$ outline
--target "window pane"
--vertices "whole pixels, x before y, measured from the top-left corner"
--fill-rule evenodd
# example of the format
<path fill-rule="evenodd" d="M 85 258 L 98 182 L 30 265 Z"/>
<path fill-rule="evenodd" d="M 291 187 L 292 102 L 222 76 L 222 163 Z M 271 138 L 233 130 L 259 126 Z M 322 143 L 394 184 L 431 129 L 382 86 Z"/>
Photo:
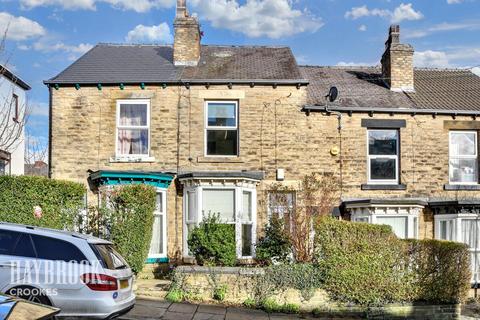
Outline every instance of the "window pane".
<path fill-rule="evenodd" d="M 118 131 L 118 154 L 125 155 L 148 155 L 148 142 L 149 138 L 148 129 L 122 129 Z"/>
<path fill-rule="evenodd" d="M 475 280 L 480 280 L 480 253 L 477 252 L 477 253 L 472 252 L 471 255 L 471 267 L 472 279 Z"/>
<path fill-rule="evenodd" d="M 479 233 L 480 229 L 480 221 L 472 220 L 468 220 L 462 219 L 462 242 L 466 244 L 472 249 L 480 249 Z"/>
<path fill-rule="evenodd" d="M 360 218 L 355 218 L 355 222 L 368 223 L 368 218 L 366 217 L 358 217 Z"/>
<path fill-rule="evenodd" d="M 0 230 L 0 254 L 5 255 L 11 255 L 13 251 L 16 241 L 20 234 L 16 232 L 4 230 Z"/>
<path fill-rule="evenodd" d="M 234 202 L 235 194 L 235 190 L 203 190 L 203 206 L 202 210 L 204 215 L 206 216 L 215 214 L 216 216 L 218 213 L 222 222 L 235 222 L 235 217 L 234 213 L 235 209 Z"/>
<path fill-rule="evenodd" d="M 397 150 L 398 130 L 373 130 L 369 132 L 369 155 L 397 155 Z"/>
<path fill-rule="evenodd" d="M 236 130 L 207 130 L 207 155 L 218 155 L 233 156 L 237 155 L 238 134 Z"/>
<path fill-rule="evenodd" d="M 242 220 L 245 221 L 251 221 L 252 219 L 252 193 L 250 192 L 243 192 L 243 209 Z"/>
<path fill-rule="evenodd" d="M 460 155 L 463 156 L 476 155 L 476 150 L 477 146 L 476 139 L 476 134 L 472 132 L 452 132 L 450 136 L 450 153 L 452 156 L 456 156 Z"/>
<path fill-rule="evenodd" d="M 370 180 L 396 180 L 396 159 L 370 159 Z"/>
<path fill-rule="evenodd" d="M 120 115 L 119 124 L 122 126 L 147 126 L 147 104 L 120 104 Z"/>
<path fill-rule="evenodd" d="M 208 126 L 222 126 L 236 127 L 236 104 L 230 103 L 208 103 Z"/>
<path fill-rule="evenodd" d="M 190 221 L 196 221 L 196 196 L 194 191 L 188 191 L 187 194 L 187 203 L 188 207 L 187 220 Z"/>
<path fill-rule="evenodd" d="M 6 161 L 4 160 L 0 160 L 0 175 L 5 175 L 6 171 Z"/>
<path fill-rule="evenodd" d="M 163 201 L 163 193 L 157 193 L 156 200 L 156 211 L 162 213 L 164 212 Z"/>
<path fill-rule="evenodd" d="M 112 245 L 98 244 L 92 244 L 91 246 L 97 258 L 104 268 L 111 270 L 125 269 L 128 265 L 121 255 L 114 249 Z"/>
<path fill-rule="evenodd" d="M 447 225 L 447 221 L 440 221 L 440 225 L 439 238 L 442 240 L 451 240 L 448 237 Z"/>
<path fill-rule="evenodd" d="M 242 256 L 252 256 L 252 225 L 242 225 Z"/>
<path fill-rule="evenodd" d="M 68 262 L 72 261 L 79 262 L 87 260 L 81 251 L 74 245 L 68 242 L 52 238 L 34 235 L 31 235 L 36 249 L 37 253 L 39 259 L 52 260 L 64 261 Z"/>
<path fill-rule="evenodd" d="M 162 215 L 155 215 L 154 218 L 153 230 L 149 253 L 150 255 L 154 255 L 163 254 L 163 217 Z"/>
<path fill-rule="evenodd" d="M 32 243 L 30 239 L 30 236 L 26 234 L 23 234 L 19 240 L 14 250 L 12 255 L 24 257 L 36 257 Z"/>
<path fill-rule="evenodd" d="M 376 219 L 376 223 L 379 224 L 388 225 L 392 227 L 392 231 L 394 232 L 396 236 L 400 238 L 405 239 L 408 237 L 407 228 L 407 217 L 377 217 Z"/>
<path fill-rule="evenodd" d="M 450 159 L 450 182 L 456 182 L 474 183 L 478 181 L 477 170 L 477 159 Z"/>
<path fill-rule="evenodd" d="M 288 214 L 293 210 L 294 202 L 294 193 L 288 192 L 273 192 L 269 194 L 269 205 L 270 213 L 279 216 L 277 217 L 282 217 L 286 214 Z"/>

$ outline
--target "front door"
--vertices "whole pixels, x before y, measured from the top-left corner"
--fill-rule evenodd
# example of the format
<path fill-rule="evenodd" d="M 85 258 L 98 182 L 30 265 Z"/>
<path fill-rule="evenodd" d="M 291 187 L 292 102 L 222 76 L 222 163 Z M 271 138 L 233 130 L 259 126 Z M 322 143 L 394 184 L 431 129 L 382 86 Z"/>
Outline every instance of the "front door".
<path fill-rule="evenodd" d="M 156 208 L 154 212 L 154 217 L 152 237 L 148 258 L 151 261 L 157 262 L 159 259 L 167 257 L 167 242 L 166 209 L 167 205 L 166 200 L 166 190 L 162 189 L 158 189 L 156 199 Z"/>

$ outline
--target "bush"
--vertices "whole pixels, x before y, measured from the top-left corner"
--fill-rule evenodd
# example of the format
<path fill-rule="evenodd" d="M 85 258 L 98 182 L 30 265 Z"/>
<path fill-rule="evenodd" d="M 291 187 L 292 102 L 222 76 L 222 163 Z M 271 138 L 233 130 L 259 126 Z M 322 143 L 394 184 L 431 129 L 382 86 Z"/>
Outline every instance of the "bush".
<path fill-rule="evenodd" d="M 108 226 L 109 238 L 123 257 L 125 258 L 134 272 L 137 273 L 141 271 L 148 255 L 152 234 L 154 212 L 156 203 L 156 192 L 154 188 L 150 186 L 141 184 L 137 185 L 128 185 L 116 188 L 109 195 Z"/>
<path fill-rule="evenodd" d="M 78 183 L 48 179 L 43 177 L 17 176 L 0 176 L 0 221 L 60 229 L 74 230 L 76 226 L 80 210 L 85 208 L 84 199 L 86 191 L 84 186 Z M 42 218 L 34 218 L 34 207 L 39 206 L 42 210 Z"/>
<path fill-rule="evenodd" d="M 471 274 L 470 271 L 470 256 L 467 245 L 453 242 L 432 240 L 408 240 L 412 263 L 415 267 L 415 284 L 417 291 L 417 300 L 440 303 L 463 303 L 467 298 L 470 287 Z"/>
<path fill-rule="evenodd" d="M 190 250 L 199 265 L 232 266 L 236 265 L 235 225 L 220 224 L 218 216 L 214 215 L 210 215 L 205 217 L 204 221 L 190 233 L 188 241 L 189 250 Z"/>
<path fill-rule="evenodd" d="M 173 289 L 169 291 L 165 297 L 165 300 L 174 303 L 178 303 L 183 301 L 184 299 L 184 294 L 182 290 L 178 289 Z"/>
<path fill-rule="evenodd" d="M 315 241 L 316 245 L 316 261 L 324 272 L 324 287 L 332 294 L 334 298 L 344 302 L 357 303 L 363 305 L 378 305 L 392 302 L 408 300 L 408 277 L 399 270 L 404 270 L 407 254 L 406 247 L 402 241 L 395 237 L 389 226 L 339 221 L 329 218 L 324 218 L 317 224 Z"/>
<path fill-rule="evenodd" d="M 435 240 L 413 241 L 406 241 L 396 238 L 389 226 L 339 221 L 329 218 L 324 218 L 316 225 L 315 250 L 316 260 L 323 272 L 323 286 L 336 300 L 368 306 L 396 302 L 425 301 L 429 303 L 455 303 L 464 301 L 469 286 L 470 276 L 469 251 L 466 245 Z"/>
<path fill-rule="evenodd" d="M 265 229 L 265 235 L 258 242 L 256 248 L 256 257 L 258 261 L 264 264 L 271 264 L 277 262 L 284 263 L 289 262 L 289 258 L 292 254 L 292 245 L 290 240 L 284 229 L 284 224 L 282 219 L 272 216 L 269 223 Z"/>
<path fill-rule="evenodd" d="M 213 299 L 222 302 L 220 301 L 224 301 L 225 298 L 227 293 L 227 289 L 228 289 L 227 285 L 222 285 L 220 286 L 215 288 L 213 294 Z"/>

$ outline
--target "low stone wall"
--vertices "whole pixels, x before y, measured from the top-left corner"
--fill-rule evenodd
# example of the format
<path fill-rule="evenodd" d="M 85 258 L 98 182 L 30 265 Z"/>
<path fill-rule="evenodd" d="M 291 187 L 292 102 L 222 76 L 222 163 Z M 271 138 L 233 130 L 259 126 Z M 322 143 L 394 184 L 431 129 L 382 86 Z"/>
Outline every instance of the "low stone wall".
<path fill-rule="evenodd" d="M 460 319 L 461 311 L 460 305 L 418 305 L 414 304 L 388 305 L 382 307 L 368 308 L 342 305 L 331 300 L 326 290 L 319 289 L 306 299 L 299 290 L 289 288 L 281 292 L 277 292 L 270 298 L 276 301 L 279 305 L 292 304 L 299 306 L 301 312 L 313 312 L 320 317 L 336 318 L 371 319 L 428 319 L 435 320 Z M 216 267 L 181 266 L 176 269 L 178 279 L 180 279 L 182 288 L 187 295 L 187 299 L 197 301 L 214 302 L 213 296 L 215 289 L 223 286 L 227 288 L 225 298 L 222 303 L 230 305 L 242 305 L 248 299 L 254 299 L 257 288 L 255 284 L 254 278 L 263 274 L 263 269 L 259 268 Z"/>

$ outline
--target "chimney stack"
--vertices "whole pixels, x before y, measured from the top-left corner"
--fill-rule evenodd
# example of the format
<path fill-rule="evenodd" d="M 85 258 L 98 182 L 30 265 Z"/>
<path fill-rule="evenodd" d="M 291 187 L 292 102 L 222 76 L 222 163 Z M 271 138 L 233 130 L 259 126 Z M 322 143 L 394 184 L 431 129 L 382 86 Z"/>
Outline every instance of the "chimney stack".
<path fill-rule="evenodd" d="M 414 50 L 412 46 L 408 44 L 400 44 L 400 25 L 391 25 L 389 31 L 389 37 L 385 44 L 385 51 L 381 59 L 382 69 L 382 75 L 390 90 L 400 92 L 414 92 L 414 77 L 413 58 Z"/>
<path fill-rule="evenodd" d="M 189 15 L 186 5 L 186 0 L 177 0 L 177 6 L 176 17 L 174 23 L 174 28 L 175 32 L 174 41 L 173 59 L 176 66 L 196 66 L 200 59 L 200 42 L 201 38 L 199 22 L 196 18 Z"/>

